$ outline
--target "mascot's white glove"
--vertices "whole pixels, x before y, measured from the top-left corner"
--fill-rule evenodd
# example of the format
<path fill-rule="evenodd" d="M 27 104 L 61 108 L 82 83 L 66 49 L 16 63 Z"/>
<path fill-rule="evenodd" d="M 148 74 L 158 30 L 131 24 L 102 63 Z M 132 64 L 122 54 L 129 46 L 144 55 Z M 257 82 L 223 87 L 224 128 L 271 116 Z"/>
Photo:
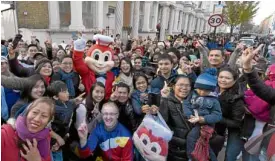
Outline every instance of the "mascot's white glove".
<path fill-rule="evenodd" d="M 83 52 L 86 46 L 86 40 L 82 38 L 80 39 L 79 39 L 75 41 L 74 42 L 74 50 L 77 51 L 82 51 Z"/>

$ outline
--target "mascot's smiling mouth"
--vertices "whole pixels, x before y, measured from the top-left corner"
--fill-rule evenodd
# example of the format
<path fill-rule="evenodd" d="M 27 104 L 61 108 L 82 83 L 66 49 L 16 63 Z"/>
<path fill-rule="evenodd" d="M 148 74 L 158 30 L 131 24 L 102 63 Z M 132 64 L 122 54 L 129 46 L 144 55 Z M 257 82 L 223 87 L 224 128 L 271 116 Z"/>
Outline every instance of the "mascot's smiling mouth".
<path fill-rule="evenodd" d="M 145 155 L 149 155 L 144 149 L 143 151 Z"/>

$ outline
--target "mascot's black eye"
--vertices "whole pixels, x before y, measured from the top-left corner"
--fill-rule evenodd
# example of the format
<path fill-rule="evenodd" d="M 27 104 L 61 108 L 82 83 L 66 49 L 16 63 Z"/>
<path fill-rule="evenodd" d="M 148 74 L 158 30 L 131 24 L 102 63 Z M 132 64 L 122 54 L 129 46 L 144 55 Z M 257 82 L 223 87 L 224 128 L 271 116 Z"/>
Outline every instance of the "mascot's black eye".
<path fill-rule="evenodd" d="M 105 56 L 104 59 L 105 62 L 108 61 L 109 57 L 107 56 Z"/>
<path fill-rule="evenodd" d="M 156 147 L 152 147 L 151 150 L 153 152 L 157 152 L 157 151 Z"/>
<path fill-rule="evenodd" d="M 99 60 L 99 55 L 97 53 L 95 56 L 95 60 Z"/>
<path fill-rule="evenodd" d="M 143 145 L 147 145 L 147 141 L 148 140 L 144 139 L 141 141 L 145 144 Z"/>

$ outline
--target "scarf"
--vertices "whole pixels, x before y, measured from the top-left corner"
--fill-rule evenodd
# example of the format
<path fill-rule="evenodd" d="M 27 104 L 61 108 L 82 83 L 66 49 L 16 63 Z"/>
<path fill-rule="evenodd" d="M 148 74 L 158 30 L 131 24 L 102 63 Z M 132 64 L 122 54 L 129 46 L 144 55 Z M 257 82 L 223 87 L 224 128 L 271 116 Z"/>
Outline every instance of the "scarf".
<path fill-rule="evenodd" d="M 25 121 L 26 121 L 26 117 L 21 115 L 16 119 L 16 131 L 20 139 L 24 140 L 22 141 L 26 141 L 26 139 L 29 139 L 31 141 L 34 139 L 36 139 L 38 144 L 37 143 L 37 147 L 39 151 L 42 158 L 47 158 L 50 153 L 50 144 L 48 140 L 47 139 L 50 134 L 50 130 L 49 128 L 45 128 L 39 132 L 35 133 L 31 133 L 27 128 Z"/>
<path fill-rule="evenodd" d="M 44 79 L 46 83 L 46 85 L 49 85 L 51 80 L 51 77 L 47 76 L 44 76 Z"/>
<path fill-rule="evenodd" d="M 71 97 L 75 97 L 75 90 L 73 80 L 74 76 L 75 78 L 75 74 L 74 72 L 68 73 L 63 72 L 60 68 L 59 73 L 61 77 L 62 82 L 63 81 L 65 81 L 66 84 L 69 92 L 69 94 Z"/>

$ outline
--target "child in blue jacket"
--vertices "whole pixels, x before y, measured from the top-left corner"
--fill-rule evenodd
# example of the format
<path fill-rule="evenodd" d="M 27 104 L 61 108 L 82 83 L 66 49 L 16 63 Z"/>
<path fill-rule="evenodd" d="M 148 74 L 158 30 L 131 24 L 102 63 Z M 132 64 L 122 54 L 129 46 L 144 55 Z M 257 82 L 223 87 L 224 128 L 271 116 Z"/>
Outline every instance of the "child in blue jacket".
<path fill-rule="evenodd" d="M 208 125 L 214 128 L 215 123 L 219 122 L 222 118 L 222 114 L 220 104 L 217 98 L 211 92 L 215 90 L 217 84 L 216 71 L 215 67 L 210 69 L 206 69 L 205 73 L 201 74 L 197 79 L 195 83 L 195 87 L 197 96 L 191 100 L 192 106 L 184 106 L 184 112 L 187 117 L 191 123 L 194 123 L 195 125 L 192 129 L 188 134 L 187 139 L 187 155 L 190 160 L 192 159 L 191 153 L 192 153 L 195 147 L 195 145 L 197 141 L 200 136 L 200 130 L 202 125 Z M 211 161 L 217 161 L 217 159 L 214 153 L 210 147 L 209 149 L 209 155 L 211 159 Z"/>

